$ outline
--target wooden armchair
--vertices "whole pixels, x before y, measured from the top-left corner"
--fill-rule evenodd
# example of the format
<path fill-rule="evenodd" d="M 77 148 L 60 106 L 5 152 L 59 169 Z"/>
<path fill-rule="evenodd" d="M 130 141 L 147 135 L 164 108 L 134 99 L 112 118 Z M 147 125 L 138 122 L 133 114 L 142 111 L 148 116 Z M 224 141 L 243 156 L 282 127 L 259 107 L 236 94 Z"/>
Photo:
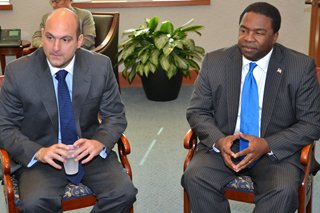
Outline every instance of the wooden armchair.
<path fill-rule="evenodd" d="M 120 14 L 117 12 L 92 12 L 93 17 L 94 19 L 96 30 L 96 37 L 95 42 L 96 46 L 92 51 L 100 53 L 109 57 L 111 60 L 116 78 L 119 86 L 119 81 L 117 61 L 118 61 L 117 57 L 118 51 L 119 24 L 119 20 Z"/>
<path fill-rule="evenodd" d="M 18 191 L 18 184 L 16 179 L 11 176 L 10 163 L 10 159 L 9 155 L 6 150 L 0 148 L 0 159 L 3 175 L 3 179 L 5 198 L 7 206 L 8 213 L 20 213 L 19 207 L 20 203 Z M 94 194 L 89 187 L 82 184 L 78 186 L 70 183 L 66 187 L 65 194 L 62 201 L 62 207 L 63 211 L 67 211 L 86 207 L 94 205 L 96 202 L 96 198 Z M 132 172 L 130 164 L 128 160 L 127 156 L 131 151 L 129 142 L 125 135 L 122 135 L 117 143 L 118 147 L 118 151 L 121 163 L 126 170 L 132 180 Z M 131 213 L 133 213 L 133 208 L 131 208 Z"/>
<path fill-rule="evenodd" d="M 300 160 L 301 164 L 305 167 L 304 173 L 304 178 L 299 188 L 299 204 L 298 213 L 311 213 L 312 207 L 312 190 L 313 178 L 311 169 L 311 160 L 314 154 L 314 144 L 309 144 L 303 148 L 301 153 Z M 249 203 L 254 203 L 254 191 L 253 184 L 250 177 L 246 176 L 239 176 L 225 186 L 225 191 L 224 195 L 226 199 Z M 184 164 L 184 171 L 185 171 L 195 152 L 198 141 L 196 134 L 191 130 L 189 130 L 186 135 L 184 139 L 184 147 L 189 150 L 185 159 Z M 189 207 L 189 199 L 186 191 L 184 191 L 184 213 L 190 213 L 191 211 Z"/>
<path fill-rule="evenodd" d="M 8 213 L 18 213 L 20 212 L 19 208 L 20 202 L 18 190 L 18 183 L 16 179 L 11 174 L 10 158 L 8 153 L 5 149 L 0 149 L 0 162 L 3 175 L 2 181 L 4 186 L 5 201 L 6 201 Z M 78 186 L 70 183 L 66 186 L 65 193 L 62 200 L 62 207 L 63 211 L 67 211 L 86 207 L 94 205 L 96 202 L 96 198 L 94 194 L 89 187 L 82 184 L 78 185 Z M 122 134 L 117 143 L 119 157 L 122 164 L 127 173 L 132 180 L 132 172 L 130 164 L 127 155 L 129 155 L 131 151 L 130 145 L 128 140 L 124 134 Z M 4 80 L 4 75 L 0 75 L 0 90 Z M 130 213 L 133 213 L 133 206 L 130 211 Z"/>

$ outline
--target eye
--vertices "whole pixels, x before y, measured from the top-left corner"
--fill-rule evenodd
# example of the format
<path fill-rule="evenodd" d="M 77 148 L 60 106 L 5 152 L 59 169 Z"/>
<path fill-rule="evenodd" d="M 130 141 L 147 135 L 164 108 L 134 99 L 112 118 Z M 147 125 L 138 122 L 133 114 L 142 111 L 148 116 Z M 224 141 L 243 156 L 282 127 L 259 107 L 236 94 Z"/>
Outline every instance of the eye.
<path fill-rule="evenodd" d="M 261 36 L 265 35 L 267 33 L 265 31 L 259 30 L 260 31 L 256 31 L 255 34 Z"/>
<path fill-rule="evenodd" d="M 62 41 L 65 43 L 69 43 L 72 39 L 68 37 L 64 37 L 63 39 L 62 37 Z"/>
<path fill-rule="evenodd" d="M 239 31 L 241 33 L 246 33 L 248 30 L 244 28 L 240 28 Z"/>
<path fill-rule="evenodd" d="M 51 40 L 49 41 L 54 40 L 54 37 L 50 35 L 46 35 L 47 40 Z"/>

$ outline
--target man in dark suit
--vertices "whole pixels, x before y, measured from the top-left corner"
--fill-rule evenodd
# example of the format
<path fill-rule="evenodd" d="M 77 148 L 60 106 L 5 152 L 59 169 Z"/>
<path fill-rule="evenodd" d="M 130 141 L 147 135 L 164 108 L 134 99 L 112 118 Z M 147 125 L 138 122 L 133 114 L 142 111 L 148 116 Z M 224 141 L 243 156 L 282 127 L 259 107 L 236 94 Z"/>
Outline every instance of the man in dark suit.
<path fill-rule="evenodd" d="M 261 2 L 249 5 L 240 16 L 240 24 L 238 40 L 238 45 L 218 50 L 207 54 L 203 62 L 187 112 L 187 119 L 192 129 L 199 137 L 200 143 L 191 161 L 182 178 L 182 184 L 189 196 L 192 212 L 196 213 L 217 212 L 223 213 L 230 212 L 229 202 L 224 197 L 224 186 L 238 175 L 249 175 L 253 179 L 255 190 L 255 207 L 254 212 L 270 212 L 285 213 L 294 212 L 298 206 L 298 188 L 303 178 L 303 168 L 299 161 L 300 151 L 302 147 L 313 142 L 320 137 L 320 95 L 319 88 L 315 75 L 315 64 L 313 59 L 276 43 L 281 21 L 280 13 L 275 7 L 267 3 Z M 257 116 L 258 130 L 257 135 L 247 133 L 242 130 L 242 112 L 241 100 L 245 100 L 242 94 L 245 79 L 251 61 L 257 65 L 253 70 L 253 75 L 256 83 L 258 98 Z M 241 140 L 248 141 L 248 147 L 239 152 Z M 254 113 L 250 112 L 248 118 Z"/>
<path fill-rule="evenodd" d="M 84 173 L 81 182 L 90 187 L 95 193 L 97 197 L 97 203 L 91 212 L 129 212 L 130 208 L 135 200 L 137 191 L 119 161 L 116 154 L 112 149 L 127 125 L 123 103 L 121 101 L 117 83 L 113 73 L 109 58 L 80 48 L 83 40 L 77 15 L 69 9 L 63 8 L 53 11 L 48 18 L 42 32 L 43 46 L 31 55 L 19 59 L 7 65 L 5 82 L 0 94 L 0 146 L 6 149 L 14 161 L 22 166 L 15 173 L 19 183 L 20 197 L 22 201 L 22 212 L 61 212 L 61 199 L 69 179 L 64 170 L 62 165 L 70 148 L 62 141 L 62 133 L 60 113 L 57 88 L 60 83 L 56 78 L 57 74 L 62 69 L 67 72 L 66 83 L 72 98 L 72 106 L 76 133 L 78 138 L 73 145 L 79 149 L 73 154 L 82 166 Z M 98 113 L 102 119 L 101 125 L 97 119 Z"/>

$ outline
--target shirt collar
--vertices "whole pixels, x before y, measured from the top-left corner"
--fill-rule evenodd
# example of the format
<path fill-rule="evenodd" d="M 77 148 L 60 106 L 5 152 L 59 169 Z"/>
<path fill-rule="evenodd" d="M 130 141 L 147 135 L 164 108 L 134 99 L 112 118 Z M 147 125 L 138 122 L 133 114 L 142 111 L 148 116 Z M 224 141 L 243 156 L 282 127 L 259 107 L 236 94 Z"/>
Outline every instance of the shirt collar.
<path fill-rule="evenodd" d="M 261 60 L 255 61 L 254 61 L 258 66 L 259 67 L 265 72 L 267 72 L 269 63 L 273 50 L 273 48 L 272 48 L 267 55 L 260 59 Z M 242 57 L 242 61 L 243 67 L 248 66 L 249 66 L 249 63 L 253 62 L 249 60 L 243 56 Z"/>
<path fill-rule="evenodd" d="M 69 64 L 65 67 L 61 68 L 55 67 L 51 65 L 48 59 L 47 58 L 47 63 L 48 63 L 51 74 L 53 76 L 59 71 L 62 69 L 66 70 L 69 74 L 73 75 L 74 66 L 75 56 L 73 56 L 73 57 Z"/>

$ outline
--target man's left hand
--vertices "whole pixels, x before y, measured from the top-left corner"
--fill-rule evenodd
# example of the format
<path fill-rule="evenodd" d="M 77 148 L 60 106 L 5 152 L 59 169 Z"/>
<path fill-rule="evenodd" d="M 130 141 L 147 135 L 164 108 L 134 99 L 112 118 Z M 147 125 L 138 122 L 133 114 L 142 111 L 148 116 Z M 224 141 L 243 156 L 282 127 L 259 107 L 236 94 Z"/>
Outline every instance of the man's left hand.
<path fill-rule="evenodd" d="M 236 153 L 234 157 L 237 158 L 241 156 L 246 156 L 243 160 L 238 163 L 234 169 L 237 173 L 245 168 L 246 168 L 257 160 L 262 156 L 270 151 L 269 145 L 265 139 L 254 136 L 241 133 L 240 132 L 240 137 L 246 140 L 248 140 L 248 147 L 245 149 Z"/>
<path fill-rule="evenodd" d="M 73 157 L 77 157 L 75 159 L 79 161 L 80 160 L 82 159 L 81 163 L 84 164 L 92 160 L 95 156 L 99 155 L 102 150 L 104 147 L 104 145 L 100 142 L 96 140 L 91 140 L 83 138 L 80 138 L 73 144 L 74 146 L 79 147 L 75 153 L 74 152 Z"/>

